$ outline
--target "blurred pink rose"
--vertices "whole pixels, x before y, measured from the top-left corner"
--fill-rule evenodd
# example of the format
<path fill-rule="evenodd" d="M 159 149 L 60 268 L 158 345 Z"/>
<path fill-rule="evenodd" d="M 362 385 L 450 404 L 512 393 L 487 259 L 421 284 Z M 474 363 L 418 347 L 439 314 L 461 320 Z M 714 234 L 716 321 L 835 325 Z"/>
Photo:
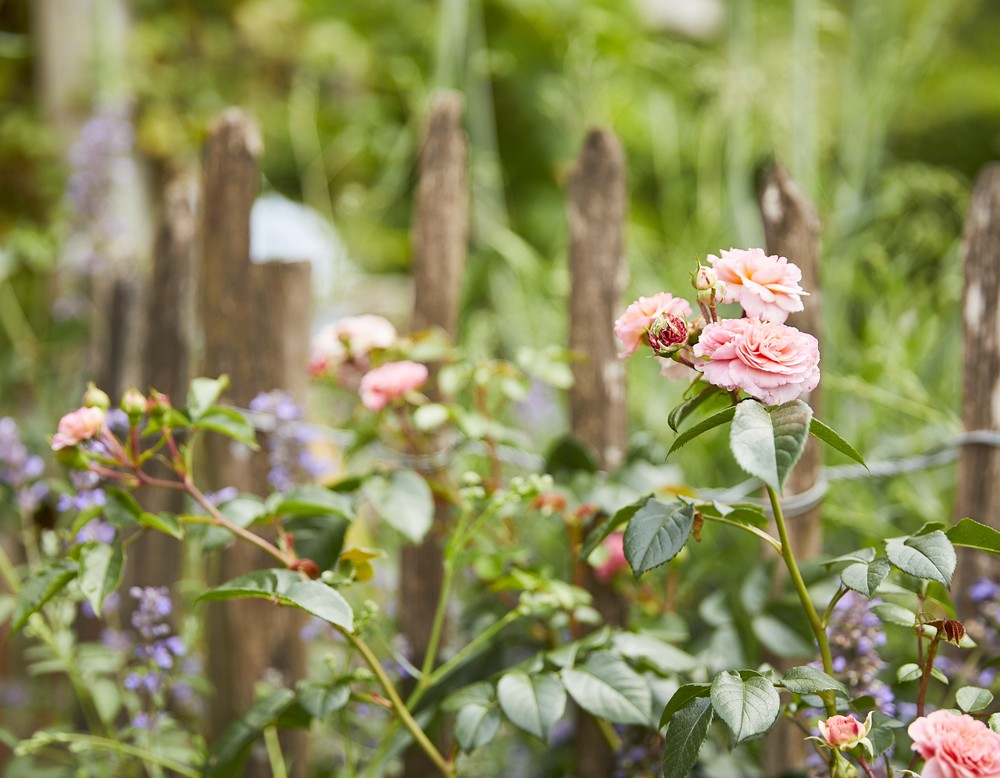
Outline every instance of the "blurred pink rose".
<path fill-rule="evenodd" d="M 429 373 L 426 366 L 412 361 L 389 362 L 366 373 L 361 380 L 359 391 L 362 403 L 371 411 L 381 410 L 392 400 L 401 397 L 423 385 L 427 381 Z"/>
<path fill-rule="evenodd" d="M 104 409 L 97 407 L 82 407 L 77 410 L 63 416 L 58 424 L 57 431 L 53 437 L 52 450 L 56 451 L 75 446 L 98 435 L 103 430 L 106 415 Z"/>
<path fill-rule="evenodd" d="M 786 325 L 752 319 L 728 319 L 707 325 L 693 349 L 694 356 L 707 361 L 694 363 L 710 383 L 728 390 L 742 390 L 767 405 L 777 405 L 789 402 L 814 389 L 820 379 L 818 342 L 813 336 Z"/>
<path fill-rule="evenodd" d="M 624 348 L 617 356 L 624 358 L 632 355 L 646 341 L 646 337 L 652 323 L 660 314 L 667 313 L 687 320 L 693 313 L 690 304 L 682 298 L 675 298 L 669 293 L 661 292 L 651 297 L 642 297 L 628 306 L 622 316 L 617 319 L 614 325 L 615 335 L 622 341 Z"/>
<path fill-rule="evenodd" d="M 818 724 L 819 731 L 826 744 L 834 748 L 843 749 L 849 749 L 865 740 L 871 729 L 872 723 L 870 714 L 866 722 L 862 722 L 853 716 L 835 715 L 825 720 L 821 720 Z"/>
<path fill-rule="evenodd" d="M 723 302 L 738 302 L 749 317 L 756 316 L 765 321 L 784 323 L 790 313 L 803 310 L 802 295 L 806 295 L 799 284 L 802 276 L 800 269 L 783 257 L 766 255 L 762 249 L 754 248 L 746 250 L 734 249 L 720 251 L 721 257 L 710 255 L 706 258 L 713 265 L 718 277 L 727 286 Z"/>
<path fill-rule="evenodd" d="M 624 553 L 623 542 L 623 532 L 614 532 L 602 541 L 602 546 L 607 552 L 607 557 L 605 561 L 594 569 L 594 576 L 600 582 L 605 584 L 610 583 L 618 572 L 629 566 Z"/>
<path fill-rule="evenodd" d="M 966 715 L 959 715 L 943 709 L 912 721 L 907 731 L 913 741 L 912 748 L 926 760 L 921 773 L 922 778 L 1000 778 L 1000 735 L 989 729 L 984 723 Z"/>
<path fill-rule="evenodd" d="M 346 317 L 321 329 L 314 337 L 311 344 L 311 352 L 308 367 L 310 374 L 317 376 L 335 372 L 341 365 L 350 360 L 362 362 L 366 367 L 368 354 L 375 349 L 385 349 L 391 347 L 397 341 L 397 333 L 393 324 L 381 316 L 367 314 L 351 317 Z"/>

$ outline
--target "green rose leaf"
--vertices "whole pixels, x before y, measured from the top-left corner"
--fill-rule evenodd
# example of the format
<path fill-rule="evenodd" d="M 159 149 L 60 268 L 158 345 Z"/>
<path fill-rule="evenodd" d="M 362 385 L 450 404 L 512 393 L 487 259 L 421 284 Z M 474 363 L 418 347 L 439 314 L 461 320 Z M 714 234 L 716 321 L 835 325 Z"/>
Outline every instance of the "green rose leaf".
<path fill-rule="evenodd" d="M 831 428 L 816 418 L 812 418 L 810 422 L 809 431 L 813 436 L 867 468 L 867 466 L 862 456 L 845 440 Z"/>
<path fill-rule="evenodd" d="M 799 399 L 768 410 L 762 403 L 748 399 L 737 406 L 730 435 L 730 447 L 740 467 L 772 488 L 779 490 L 801 456 L 807 439 L 812 412 L 810 407 Z"/>
<path fill-rule="evenodd" d="M 661 729 L 669 724 L 674 714 L 686 706 L 693 700 L 699 698 L 707 698 L 711 691 L 711 684 L 705 683 L 684 684 L 675 692 L 662 712 L 659 723 Z"/>
<path fill-rule="evenodd" d="M 289 689 L 278 689 L 255 703 L 242 717 L 228 726 L 210 753 L 205 763 L 203 774 L 206 778 L 239 778 L 244 775 L 243 767 L 252 746 L 261 736 L 264 730 L 275 723 L 296 701 L 296 694 Z"/>
<path fill-rule="evenodd" d="M 131 494 L 117 487 L 110 487 L 105 489 L 106 501 L 103 512 L 105 517 L 112 525 L 119 529 L 137 524 L 143 511 L 141 507 Z"/>
<path fill-rule="evenodd" d="M 140 525 L 169 535 L 177 539 L 183 539 L 184 533 L 183 528 L 176 516 L 168 512 L 153 513 L 144 511 L 140 514 L 139 519 Z"/>
<path fill-rule="evenodd" d="M 498 731 L 501 721 L 500 713 L 495 704 L 486 704 L 474 702 L 461 707 L 457 714 L 454 726 L 454 735 L 461 749 L 466 752 L 470 752 L 492 741 Z"/>
<path fill-rule="evenodd" d="M 882 603 L 871 608 L 872 612 L 884 623 L 894 624 L 899 626 L 908 627 L 913 627 L 916 622 L 916 613 L 894 603 Z"/>
<path fill-rule="evenodd" d="M 1000 556 L 1000 533 L 995 529 L 970 518 L 964 518 L 945 533 L 951 542 L 956 546 L 972 548 L 992 554 Z"/>
<path fill-rule="evenodd" d="M 651 498 L 632 517 L 624 534 L 624 553 L 636 577 L 669 561 L 684 547 L 690 535 L 694 520 L 694 509 L 692 505 L 678 501 L 668 505 Z"/>
<path fill-rule="evenodd" d="M 259 446 L 256 439 L 256 432 L 254 428 L 242 413 L 232 408 L 217 406 L 213 406 L 205 411 L 193 424 L 194 428 L 212 431 L 230 438 L 245 445 L 253 450 L 257 450 Z"/>
<path fill-rule="evenodd" d="M 267 513 L 276 516 L 335 516 L 350 521 L 354 518 L 350 497 L 316 485 L 303 485 L 295 488 L 288 492 L 277 492 L 270 495 L 265 504 Z"/>
<path fill-rule="evenodd" d="M 823 671 L 807 666 L 797 666 L 786 671 L 781 681 L 781 686 L 798 695 L 813 694 L 824 691 L 833 691 L 847 700 L 850 696 L 845 685 Z"/>
<path fill-rule="evenodd" d="M 64 559 L 46 565 L 26 580 L 20 590 L 12 616 L 11 632 L 16 633 L 27 621 L 30 616 L 36 612 L 78 575 L 79 569 L 76 562 Z"/>
<path fill-rule="evenodd" d="M 661 675 L 691 672 L 698 667 L 698 660 L 690 654 L 649 634 L 620 631 L 615 631 L 612 635 L 611 642 L 613 650 L 636 664 L 640 663 L 653 669 Z"/>
<path fill-rule="evenodd" d="M 849 565 L 841 573 L 841 579 L 845 586 L 869 599 L 873 597 L 877 589 L 886 578 L 890 569 L 889 561 L 882 556 L 869 563 L 860 562 Z"/>
<path fill-rule="evenodd" d="M 611 722 L 649 726 L 652 695 L 648 682 L 620 658 L 607 652 L 595 652 L 581 665 L 565 668 L 560 671 L 566 689 L 580 707 L 595 716 L 607 719 Z"/>
<path fill-rule="evenodd" d="M 707 736 L 714 714 L 712 700 L 702 697 L 692 699 L 673 715 L 665 736 L 663 774 L 663 778 L 685 778 L 690 774 L 690 770 L 697 758 L 700 749 Z"/>
<path fill-rule="evenodd" d="M 387 476 L 376 475 L 365 482 L 362 491 L 380 518 L 397 530 L 414 543 L 420 543 L 431 528 L 434 514 L 434 505 L 432 493 L 426 481 L 417 473 L 411 470 L 395 470 Z"/>
<path fill-rule="evenodd" d="M 743 678 L 740 673 L 724 671 L 718 674 L 712 684 L 710 696 L 715 711 L 726 723 L 732 732 L 737 743 L 762 735 L 774 725 L 780 712 L 780 699 L 772 683 L 761 675 L 744 673 L 748 677 Z"/>
<path fill-rule="evenodd" d="M 679 431 L 679 427 L 687 417 L 705 402 L 713 397 L 722 395 L 726 391 L 717 386 L 710 385 L 702 390 L 698 395 L 684 402 L 672 409 L 668 415 L 668 424 L 675 433 Z"/>
<path fill-rule="evenodd" d="M 987 708 L 992 702 L 994 698 L 992 693 L 988 690 L 983 688 L 972 686 L 967 686 L 958 690 L 956 694 L 956 703 L 961 710 L 966 713 L 973 713 Z"/>
<path fill-rule="evenodd" d="M 695 438 L 708 431 L 728 422 L 732 421 L 736 413 L 736 407 L 730 407 L 703 420 L 679 435 L 675 440 L 668 451 L 668 455 L 679 449 Z"/>
<path fill-rule="evenodd" d="M 915 663 L 907 663 L 897 668 L 897 683 L 907 683 L 919 679 L 922 675 L 922 671 L 919 665 Z"/>
<path fill-rule="evenodd" d="M 223 375 L 216 379 L 201 377 L 195 378 L 190 383 L 187 401 L 188 406 L 187 410 L 192 422 L 198 421 L 209 409 L 217 403 L 223 392 L 229 385 L 229 379 L 227 375 Z"/>
<path fill-rule="evenodd" d="M 79 552 L 79 582 L 81 591 L 90 603 L 96 615 L 100 616 L 105 598 L 117 589 L 121 579 L 124 562 L 124 556 L 121 546 L 95 542 L 83 544 Z"/>
<path fill-rule="evenodd" d="M 298 704 L 313 718 L 322 719 L 334 712 L 343 708 L 348 702 L 350 698 L 350 685 L 345 682 L 339 682 L 331 685 L 312 681 L 300 681 L 296 686 Z"/>
<path fill-rule="evenodd" d="M 994 713 L 989 717 L 988 721 L 988 725 L 990 729 L 994 732 L 1000 733 L 1000 713 Z"/>
<path fill-rule="evenodd" d="M 268 599 L 283 605 L 296 607 L 347 631 L 353 631 L 353 611 L 345 599 L 335 590 L 319 581 L 305 580 L 296 572 L 280 569 L 256 571 L 229 581 L 199 596 L 196 601 L 248 598 Z"/>
<path fill-rule="evenodd" d="M 545 742 L 548 737 L 549 729 L 564 714 L 567 698 L 565 688 L 557 675 L 549 673 L 530 676 L 524 672 L 515 670 L 502 675 L 497 685 L 497 697 L 504 714 L 514 725 Z"/>
<path fill-rule="evenodd" d="M 918 578 L 938 581 L 949 588 L 957 562 L 957 558 L 953 545 L 944 532 L 938 530 L 926 534 L 917 536 L 893 538 L 886 541 L 886 549 L 889 560 L 902 571 Z"/>

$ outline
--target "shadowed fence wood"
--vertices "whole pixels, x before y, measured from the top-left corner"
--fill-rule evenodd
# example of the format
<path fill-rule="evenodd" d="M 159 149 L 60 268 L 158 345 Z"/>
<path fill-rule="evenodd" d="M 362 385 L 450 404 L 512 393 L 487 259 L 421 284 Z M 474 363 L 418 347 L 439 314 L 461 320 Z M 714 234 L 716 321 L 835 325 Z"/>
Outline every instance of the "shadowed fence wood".
<path fill-rule="evenodd" d="M 310 271 L 308 263 L 252 265 L 249 258 L 250 211 L 258 189 L 258 160 L 263 148 L 255 121 L 239 110 L 229 109 L 210 126 L 204 154 L 202 242 L 198 305 L 204 340 L 202 373 L 214 376 L 226 372 L 232 381 L 227 400 L 244 408 L 259 391 L 283 388 L 301 403 L 307 380 L 305 370 L 310 318 Z M 209 616 L 209 675 L 215 689 L 212 713 L 212 732 L 216 738 L 227 724 L 250 708 L 254 683 L 266 674 L 278 673 L 283 684 L 290 685 L 304 674 L 304 650 L 299 634 L 304 620 L 299 612 L 260 601 L 242 601 L 212 604 Z M 206 479 L 210 488 L 233 485 L 243 492 L 266 493 L 268 464 L 265 453 L 253 454 L 227 440 L 209 437 L 205 446 Z M 257 549 L 237 543 L 220 555 L 217 578 L 224 581 L 254 569 L 273 566 L 273 561 Z M 305 733 L 282 733 L 282 743 L 291 776 L 306 776 Z M 251 758 L 242 775 L 251 777 L 272 775 L 267 760 Z"/>
<path fill-rule="evenodd" d="M 814 206 L 780 163 L 775 163 L 768 172 L 761 191 L 760 204 L 768 255 L 784 256 L 802 270 L 802 287 L 811 295 L 804 300 L 804 310 L 790 316 L 786 323 L 821 339 L 822 315 L 820 284 L 820 221 Z M 767 746 L 762 752 L 765 774 L 772 776 L 802 772 L 811 749 L 798 728 L 792 722 L 782 721 L 768 737 Z M 788 522 L 789 539 L 799 559 L 805 560 L 817 557 L 822 551 L 821 507 L 816 506 Z M 815 485 L 821 474 L 822 461 L 819 441 L 810 437 L 802 457 L 786 482 L 785 493 L 790 495 L 804 492 Z M 807 663 L 812 657 L 797 659 L 769 658 L 780 669 Z M 821 414 L 821 396 L 818 388 L 804 398 L 809 402 L 817 416 Z"/>
<path fill-rule="evenodd" d="M 571 433 L 594 452 L 601 469 L 613 469 L 623 462 L 627 440 L 624 365 L 618 357 L 613 325 L 619 313 L 626 271 L 624 259 L 624 227 L 626 208 L 625 157 L 619 142 L 612 132 L 600 128 L 588 132 L 579 158 L 569 180 L 568 197 L 569 261 L 571 277 L 569 347 L 581 357 L 573 363 L 574 384 L 570 391 Z M 576 778 L 607 778 L 615 768 L 614 754 L 593 718 L 580 711 L 576 748 Z M 618 626 L 625 625 L 628 603 L 608 585 L 598 582 L 586 565 L 584 585 L 594 598 L 594 605 L 606 623 Z"/>
<path fill-rule="evenodd" d="M 467 143 L 463 124 L 463 103 L 459 94 L 445 90 L 434 97 L 421 153 L 412 232 L 414 296 L 411 330 L 439 327 L 456 341 L 460 294 L 467 253 L 469 201 L 467 171 Z M 414 661 L 419 663 L 427 653 L 431 627 L 442 584 L 443 568 L 440 532 L 448 516 L 448 507 L 439 501 L 433 527 L 425 541 L 418 546 L 404 546 L 401 556 L 400 583 L 402 608 L 399 627 Z M 404 755 L 404 776 L 420 778 L 435 774 L 436 769 L 421 749 L 411 746 Z"/>
<path fill-rule="evenodd" d="M 1000 320 L 1000 163 L 994 162 L 984 168 L 977 177 L 969 207 L 964 232 L 965 260 L 964 266 L 965 280 L 962 309 L 964 320 L 963 422 L 967 430 L 1000 430 Z M 969 517 L 1000 530 L 1000 447 L 969 443 L 962 448 L 959 460 L 955 518 Z M 981 576 L 996 580 L 1000 574 L 1000 565 L 995 557 L 959 548 L 959 562 L 952 586 L 960 620 L 972 616 L 973 612 L 968 596 L 968 586 Z"/>

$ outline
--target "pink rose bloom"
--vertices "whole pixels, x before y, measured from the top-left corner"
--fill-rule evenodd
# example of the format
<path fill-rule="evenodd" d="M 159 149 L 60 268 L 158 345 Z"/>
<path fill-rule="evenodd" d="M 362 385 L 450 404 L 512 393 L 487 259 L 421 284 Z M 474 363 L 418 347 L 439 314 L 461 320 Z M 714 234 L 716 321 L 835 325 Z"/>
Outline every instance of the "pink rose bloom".
<path fill-rule="evenodd" d="M 922 778 L 1000 778 L 1000 735 L 989 729 L 984 723 L 964 714 L 960 715 L 944 710 L 939 710 L 912 722 L 907 731 L 913 741 L 912 748 L 926 760 L 921 774 Z"/>
<path fill-rule="evenodd" d="M 836 715 L 818 723 L 818 727 L 823 740 L 829 747 L 840 749 L 849 749 L 864 741 L 871 729 L 872 724 L 871 713 L 865 723 L 852 716 Z"/>
<path fill-rule="evenodd" d="M 660 314 L 667 313 L 687 320 L 693 313 L 690 304 L 682 298 L 675 298 L 669 293 L 661 292 L 650 298 L 641 297 L 627 308 L 623 315 L 617 319 L 614 325 L 615 335 L 622 341 L 624 348 L 617 356 L 624 358 L 632 355 L 646 341 L 646 337 L 652 323 Z"/>
<path fill-rule="evenodd" d="M 57 432 L 53 437 L 52 450 L 56 451 L 75 446 L 98 435 L 103 429 L 106 415 L 104 409 L 97 407 L 82 407 L 77 410 L 63 416 L 58 423 Z"/>
<path fill-rule="evenodd" d="M 727 285 L 723 303 L 738 302 L 749 316 L 776 323 L 784 323 L 790 313 L 803 310 L 802 295 L 806 295 L 800 285 L 802 274 L 798 267 L 783 257 L 766 255 L 762 249 L 754 248 L 746 250 L 734 249 L 720 251 L 721 257 L 710 255 L 706 258 L 713 266 L 719 279 Z"/>
<path fill-rule="evenodd" d="M 389 362 L 365 374 L 361 380 L 359 391 L 363 405 L 371 411 L 379 411 L 391 401 L 401 397 L 423 385 L 427 381 L 429 373 L 426 366 L 412 361 Z"/>
<path fill-rule="evenodd" d="M 617 573 L 628 566 L 623 547 L 623 532 L 613 532 L 602 542 L 602 546 L 607 552 L 607 557 L 605 561 L 594 569 L 595 579 L 604 584 L 610 583 Z"/>
<path fill-rule="evenodd" d="M 363 361 L 367 367 L 367 356 L 372 350 L 389 348 L 397 341 L 397 333 L 395 327 L 387 320 L 381 316 L 365 314 L 360 316 L 346 317 L 321 329 L 314 337 L 311 344 L 311 351 L 308 367 L 310 374 L 317 376 L 334 372 L 348 360 Z"/>
<path fill-rule="evenodd" d="M 710 383 L 728 390 L 742 390 L 767 405 L 777 405 L 789 402 L 814 389 L 820 379 L 818 342 L 813 336 L 783 324 L 764 322 L 753 319 L 728 319 L 707 325 L 693 351 L 695 356 L 706 361 L 694 364 Z"/>

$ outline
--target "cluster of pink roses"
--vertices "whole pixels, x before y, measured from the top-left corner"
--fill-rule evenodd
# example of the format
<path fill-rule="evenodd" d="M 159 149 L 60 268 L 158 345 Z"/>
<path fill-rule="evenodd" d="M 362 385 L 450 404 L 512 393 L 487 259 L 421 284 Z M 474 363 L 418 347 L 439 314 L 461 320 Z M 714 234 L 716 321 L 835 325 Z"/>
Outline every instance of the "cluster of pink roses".
<path fill-rule="evenodd" d="M 311 375 L 332 377 L 343 385 L 356 386 L 363 406 L 372 411 L 379 411 L 391 402 L 421 387 L 428 379 L 428 369 L 422 364 L 407 360 L 387 362 L 371 369 L 372 352 L 388 350 L 398 344 L 398 335 L 392 323 L 382 317 L 374 315 L 361 315 L 344 318 L 320 330 L 313 339 L 308 369 Z"/>
<path fill-rule="evenodd" d="M 783 404 L 813 390 L 820 380 L 818 343 L 814 337 L 784 323 L 790 313 L 803 310 L 800 269 L 783 257 L 766 255 L 762 249 L 730 250 L 707 256 L 711 267 L 700 266 L 693 280 L 702 316 L 694 320 L 691 304 L 664 291 L 632 303 L 615 323 L 615 333 L 624 345 L 621 357 L 633 355 L 645 341 L 669 368 L 679 364 L 702 373 L 709 383 L 730 391 L 740 390 L 768 405 Z M 744 318 L 719 319 L 716 304 L 736 302 L 743 308 Z M 676 376 L 674 369 L 664 369 L 664 375 Z"/>

